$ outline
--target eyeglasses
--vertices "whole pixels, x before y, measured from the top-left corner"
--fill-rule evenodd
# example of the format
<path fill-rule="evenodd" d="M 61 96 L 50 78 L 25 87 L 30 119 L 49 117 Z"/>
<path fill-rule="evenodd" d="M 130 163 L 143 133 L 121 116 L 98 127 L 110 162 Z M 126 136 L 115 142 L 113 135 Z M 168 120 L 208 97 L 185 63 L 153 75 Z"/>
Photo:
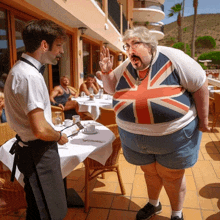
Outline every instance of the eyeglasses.
<path fill-rule="evenodd" d="M 126 51 L 128 51 L 130 48 L 135 49 L 141 44 L 147 44 L 144 42 L 136 41 L 138 42 L 135 42 L 131 45 L 127 44 L 123 45 L 123 49 Z"/>

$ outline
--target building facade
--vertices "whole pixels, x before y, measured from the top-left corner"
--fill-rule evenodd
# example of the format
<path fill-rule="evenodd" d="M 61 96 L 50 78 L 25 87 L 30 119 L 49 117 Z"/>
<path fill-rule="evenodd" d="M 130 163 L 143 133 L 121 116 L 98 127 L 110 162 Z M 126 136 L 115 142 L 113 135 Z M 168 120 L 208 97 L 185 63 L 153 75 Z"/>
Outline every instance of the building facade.
<path fill-rule="evenodd" d="M 68 39 L 64 49 L 65 51 L 64 56 L 56 66 L 48 65 L 45 71 L 44 77 L 48 87 L 49 93 L 53 87 L 59 84 L 59 79 L 61 75 L 68 75 L 72 86 L 78 88 L 83 81 L 85 76 L 90 73 L 95 73 L 99 68 L 100 51 L 103 46 L 107 46 L 114 57 L 114 68 L 121 63 L 126 57 L 125 52 L 122 47 L 123 46 L 122 37 L 125 30 L 136 25 L 145 25 L 154 33 L 158 40 L 163 38 L 163 25 L 160 21 L 164 18 L 163 6 L 164 0 L 103 0 L 10 0 L 0 0 L 0 75 L 3 73 L 8 73 L 11 68 L 25 50 L 21 34 L 23 28 L 28 21 L 34 19 L 50 19 L 62 26 L 66 31 L 68 35 Z"/>

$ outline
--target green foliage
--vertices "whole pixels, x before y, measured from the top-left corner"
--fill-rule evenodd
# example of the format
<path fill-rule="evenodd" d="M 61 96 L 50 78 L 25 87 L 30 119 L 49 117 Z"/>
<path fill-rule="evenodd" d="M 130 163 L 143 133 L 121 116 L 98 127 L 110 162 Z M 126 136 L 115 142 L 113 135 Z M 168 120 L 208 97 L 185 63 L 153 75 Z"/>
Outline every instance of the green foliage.
<path fill-rule="evenodd" d="M 186 51 L 184 51 L 184 43 L 182 42 L 177 42 L 179 43 L 175 43 L 173 46 L 173 48 L 180 49 L 181 50 L 190 56 L 191 56 L 191 50 L 189 44 L 186 43 Z"/>
<path fill-rule="evenodd" d="M 199 63 L 204 70 L 208 69 L 207 66 L 206 67 L 203 63 Z"/>
<path fill-rule="evenodd" d="M 184 29 L 183 27 L 183 32 L 187 32 L 187 28 L 188 29 L 186 26 Z"/>
<path fill-rule="evenodd" d="M 171 12 L 168 14 L 168 18 L 169 17 L 175 16 L 174 15 L 179 13 L 182 9 L 182 3 L 179 3 L 175 4 L 174 7 L 173 5 L 169 11 Z"/>
<path fill-rule="evenodd" d="M 212 64 L 220 64 L 220 51 L 212 51 L 210 52 L 201 54 L 198 58 L 197 60 L 212 60 Z"/>
<path fill-rule="evenodd" d="M 195 45 L 197 49 L 202 48 L 209 48 L 209 49 L 217 47 L 216 46 L 216 42 L 214 38 L 210 36 L 204 36 L 202 37 L 198 37 L 195 42 Z"/>

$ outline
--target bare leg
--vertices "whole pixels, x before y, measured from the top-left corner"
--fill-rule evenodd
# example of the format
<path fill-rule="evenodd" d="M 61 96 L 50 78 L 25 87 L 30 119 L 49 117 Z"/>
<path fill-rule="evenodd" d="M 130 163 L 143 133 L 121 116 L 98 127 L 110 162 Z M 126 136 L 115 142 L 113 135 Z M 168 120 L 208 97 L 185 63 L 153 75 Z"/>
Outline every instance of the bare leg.
<path fill-rule="evenodd" d="M 145 179 L 147 187 L 149 199 L 157 200 L 159 197 L 159 195 L 163 185 L 162 180 L 162 179 L 158 174 L 156 168 L 156 163 L 152 163 L 152 164 L 141 166 L 142 171 L 143 170 L 145 177 Z"/>
<path fill-rule="evenodd" d="M 178 211 L 182 210 L 186 192 L 186 186 L 185 175 L 184 177 L 185 169 L 181 170 L 169 169 L 157 163 L 156 165 L 158 173 L 162 179 L 163 180 L 163 184 L 169 198 L 171 205 L 172 210 L 174 211 Z"/>
<path fill-rule="evenodd" d="M 80 118 L 83 120 L 93 120 L 92 115 L 88 112 L 79 112 L 79 107 L 78 102 L 74 100 L 75 101 L 67 101 L 65 105 L 64 110 L 65 111 L 73 109 L 75 109 L 76 112 L 79 116 L 80 114 Z"/>

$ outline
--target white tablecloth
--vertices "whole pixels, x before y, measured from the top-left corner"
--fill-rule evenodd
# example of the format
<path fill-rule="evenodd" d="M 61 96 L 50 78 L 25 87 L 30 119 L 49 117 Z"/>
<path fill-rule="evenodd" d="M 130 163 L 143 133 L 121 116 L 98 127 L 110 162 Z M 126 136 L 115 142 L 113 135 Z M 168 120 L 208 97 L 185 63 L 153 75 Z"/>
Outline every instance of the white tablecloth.
<path fill-rule="evenodd" d="M 62 174 L 63 178 L 70 174 L 77 165 L 82 162 L 88 157 L 97 161 L 104 165 L 106 161 L 112 153 L 112 143 L 115 138 L 114 134 L 106 127 L 96 122 L 92 121 L 83 121 L 81 122 L 84 126 L 88 123 L 92 123 L 96 125 L 97 134 L 84 134 L 82 129 L 75 137 L 69 137 L 69 142 L 64 145 L 58 145 L 58 149 L 60 157 Z M 10 155 L 9 151 L 16 138 L 13 138 L 0 147 L 0 159 L 11 171 L 13 166 L 14 155 Z M 23 180 L 23 176 L 16 167 L 16 173 L 15 177 L 21 185 L 24 185 Z M 69 136 L 76 127 L 72 127 L 62 131 Z M 85 141 L 82 140 L 98 140 L 102 142 Z M 57 130 L 60 130 L 65 127 L 57 127 Z"/>
<path fill-rule="evenodd" d="M 83 97 L 72 98 L 72 100 L 76 100 L 78 102 L 79 106 L 79 112 L 86 112 L 86 111 L 91 113 L 93 117 L 94 121 L 95 120 L 99 117 L 100 112 L 99 107 L 112 108 L 112 96 L 110 95 L 104 94 L 102 99 L 99 99 L 97 94 L 94 99 L 95 100 L 89 100 L 89 96 Z"/>

